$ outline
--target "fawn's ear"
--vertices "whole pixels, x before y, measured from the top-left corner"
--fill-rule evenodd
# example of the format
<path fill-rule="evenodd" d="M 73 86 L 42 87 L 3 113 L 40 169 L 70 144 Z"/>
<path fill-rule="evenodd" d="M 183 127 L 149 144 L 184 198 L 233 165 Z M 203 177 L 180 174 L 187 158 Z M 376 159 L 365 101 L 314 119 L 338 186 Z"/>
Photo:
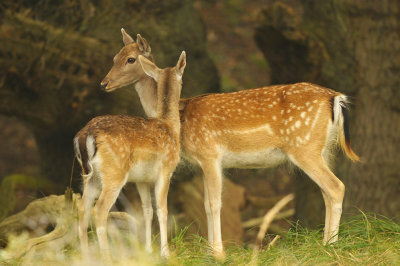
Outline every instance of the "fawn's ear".
<path fill-rule="evenodd" d="M 143 70 L 147 75 L 151 77 L 157 82 L 161 72 L 161 70 L 155 64 L 143 56 L 141 55 L 139 55 L 139 61 L 141 65 Z"/>
<path fill-rule="evenodd" d="M 176 72 L 179 78 L 182 79 L 183 73 L 186 66 L 186 55 L 185 51 L 182 51 L 182 52 L 177 63 L 175 68 L 176 70 Z"/>
<path fill-rule="evenodd" d="M 146 39 L 140 36 L 142 35 L 138 34 L 137 33 L 137 38 L 136 42 L 140 51 L 146 56 L 149 56 L 151 52 L 151 48 Z"/>
<path fill-rule="evenodd" d="M 126 32 L 123 28 L 121 28 L 121 32 L 123 37 L 123 42 L 125 46 L 129 44 L 134 43 L 134 41 L 132 37 L 127 33 Z"/>

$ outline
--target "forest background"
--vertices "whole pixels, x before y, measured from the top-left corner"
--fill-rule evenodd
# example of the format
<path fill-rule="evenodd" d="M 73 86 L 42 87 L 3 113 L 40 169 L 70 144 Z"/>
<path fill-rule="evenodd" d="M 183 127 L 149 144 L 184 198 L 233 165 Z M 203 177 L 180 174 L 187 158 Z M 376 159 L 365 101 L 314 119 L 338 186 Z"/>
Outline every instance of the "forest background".
<path fill-rule="evenodd" d="M 351 126 L 352 146 L 362 159 L 361 163 L 353 164 L 339 152 L 334 171 L 347 187 L 343 213 L 345 218 L 361 211 L 384 215 L 399 222 L 400 204 L 400 59 L 400 1 L 357 1 L 335 0 L 321 1 L 269 0 L 265 1 L 223 0 L 196 1 L 192 0 L 144 1 L 73 0 L 53 1 L 5 0 L 0 3 L 0 212 L 0 220 L 21 210 L 34 199 L 54 194 L 62 194 L 70 182 L 73 154 L 72 139 L 75 133 L 94 116 L 105 114 L 144 115 L 132 85 L 109 94 L 101 91 L 99 84 L 112 65 L 112 59 L 122 46 L 120 28 L 124 27 L 132 36 L 139 33 L 149 41 L 156 63 L 161 67 L 173 65 L 182 49 L 188 53 L 188 66 L 185 72 L 182 96 L 187 97 L 212 92 L 228 92 L 270 85 L 305 81 L 315 83 L 348 94 L 351 100 Z M 223 211 L 223 238 L 241 242 L 254 240 L 257 230 L 251 223 L 252 219 L 260 217 L 284 195 L 294 192 L 297 200 L 288 208 L 286 219 L 299 222 L 308 227 L 317 227 L 323 224 L 324 208 L 320 190 L 304 174 L 281 167 L 276 169 L 247 170 L 231 169 L 226 171 Z M 187 165 L 181 164 L 177 170 L 172 183 L 169 198 L 170 214 L 180 226 L 191 225 L 191 230 L 205 235 L 207 231 L 202 200 L 202 184 Z M 129 185 L 124 191 L 125 196 L 140 216 L 140 205 L 135 188 Z M 75 167 L 72 177 L 72 186 L 75 192 L 80 192 L 79 168 Z M 282 219 L 269 229 L 276 233 L 284 231 L 291 225 Z M 123 203 L 118 203 L 115 208 L 124 209 Z"/>

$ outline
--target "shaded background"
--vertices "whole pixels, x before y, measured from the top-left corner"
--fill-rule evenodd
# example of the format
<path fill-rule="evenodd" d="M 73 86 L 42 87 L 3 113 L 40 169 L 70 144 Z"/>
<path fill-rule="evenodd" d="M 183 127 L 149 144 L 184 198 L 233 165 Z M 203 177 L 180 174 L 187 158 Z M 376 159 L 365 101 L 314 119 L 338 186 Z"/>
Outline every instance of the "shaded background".
<path fill-rule="evenodd" d="M 400 74 L 400 0 L 374 0 L 351 1 L 339 0 L 266 1 L 222 0 L 195 1 L 191 0 L 146 1 L 130 0 L 116 2 L 105 0 L 21 1 L 3 0 L 0 4 L 0 142 L 0 219 L 22 209 L 33 199 L 51 194 L 61 194 L 70 183 L 73 154 L 72 137 L 92 117 L 103 114 L 125 114 L 144 115 L 132 85 L 112 93 L 101 92 L 99 84 L 112 65 L 112 59 L 122 46 L 120 28 L 124 27 L 133 37 L 138 32 L 149 41 L 158 67 L 165 67 L 175 63 L 181 50 L 186 50 L 188 64 L 184 77 L 183 98 L 207 92 L 228 92 L 274 84 L 307 81 L 320 84 L 351 96 L 351 124 L 352 146 L 362 159 L 362 163 L 352 164 L 339 153 L 335 172 L 346 186 L 344 216 L 350 216 L 360 210 L 380 214 L 399 220 L 400 206 Z M 280 198 L 290 192 L 296 192 L 296 201 L 287 211 L 287 218 L 310 227 L 321 226 L 324 218 L 324 208 L 320 190 L 300 171 L 289 171 L 283 167 L 278 169 L 244 170 L 234 169 L 226 171 L 223 211 L 223 238 L 239 241 L 253 240 L 257 230 L 256 226 L 243 225 L 253 218 L 260 217 Z M 191 224 L 191 230 L 205 235 L 205 217 L 202 200 L 202 183 L 198 177 L 193 177 L 190 167 L 180 164 L 172 184 L 169 198 L 170 212 L 180 226 Z M 135 188 L 128 185 L 124 194 L 140 214 Z M 284 221 L 279 221 L 271 227 L 272 233 L 280 233 L 290 225 Z M 76 192 L 80 187 L 79 168 L 75 167 L 72 184 Z"/>

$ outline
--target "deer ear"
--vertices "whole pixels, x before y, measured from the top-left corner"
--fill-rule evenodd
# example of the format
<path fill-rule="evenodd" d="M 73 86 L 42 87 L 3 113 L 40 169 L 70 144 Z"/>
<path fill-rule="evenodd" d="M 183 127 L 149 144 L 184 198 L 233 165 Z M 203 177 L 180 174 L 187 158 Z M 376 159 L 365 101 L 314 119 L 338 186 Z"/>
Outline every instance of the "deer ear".
<path fill-rule="evenodd" d="M 121 32 L 123 37 L 123 42 L 125 46 L 129 44 L 134 43 L 134 41 L 132 37 L 127 33 L 126 32 L 123 28 L 121 28 Z"/>
<path fill-rule="evenodd" d="M 140 51 L 144 53 L 145 56 L 149 56 L 151 52 L 151 48 L 146 39 L 140 36 L 142 35 L 138 34 L 137 33 L 137 38 L 136 42 Z"/>
<path fill-rule="evenodd" d="M 161 72 L 161 71 L 155 64 L 143 56 L 141 55 L 139 55 L 139 61 L 141 65 L 143 70 L 147 75 L 151 77 L 157 82 Z"/>
<path fill-rule="evenodd" d="M 178 61 L 175 68 L 177 74 L 180 79 L 182 78 L 184 70 L 186 66 L 186 54 L 183 50 Z"/>

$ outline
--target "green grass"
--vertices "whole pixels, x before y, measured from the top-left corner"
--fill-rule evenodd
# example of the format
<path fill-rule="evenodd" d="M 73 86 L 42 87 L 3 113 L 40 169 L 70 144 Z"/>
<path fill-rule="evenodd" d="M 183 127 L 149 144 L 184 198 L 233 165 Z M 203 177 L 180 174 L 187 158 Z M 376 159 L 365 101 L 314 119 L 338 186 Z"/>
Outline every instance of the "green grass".
<path fill-rule="evenodd" d="M 343 222 L 340 229 L 339 241 L 332 245 L 322 246 L 322 232 L 317 230 L 308 230 L 295 225 L 268 250 L 266 248 L 260 251 L 252 262 L 253 252 L 252 248 L 244 246 L 230 246 L 226 248 L 227 256 L 225 262 L 217 262 L 212 255 L 206 239 L 196 235 L 188 235 L 185 230 L 176 229 L 175 236 L 169 241 L 172 254 L 170 260 L 163 260 L 158 255 L 158 249 L 151 255 L 145 253 L 141 245 L 128 240 L 125 236 L 111 236 L 110 242 L 113 248 L 114 265 L 361 265 L 400 265 L 400 225 L 387 218 L 363 214 Z M 34 260 L 34 265 L 81 265 L 78 247 L 72 245 L 57 252 L 50 250 L 42 252 L 37 252 L 22 260 L 9 260 L 6 262 L 15 265 L 31 264 Z M 99 260 L 100 254 L 94 255 L 94 260 Z M 158 238 L 153 242 L 158 244 Z M 271 238 L 267 235 L 266 239 Z"/>

